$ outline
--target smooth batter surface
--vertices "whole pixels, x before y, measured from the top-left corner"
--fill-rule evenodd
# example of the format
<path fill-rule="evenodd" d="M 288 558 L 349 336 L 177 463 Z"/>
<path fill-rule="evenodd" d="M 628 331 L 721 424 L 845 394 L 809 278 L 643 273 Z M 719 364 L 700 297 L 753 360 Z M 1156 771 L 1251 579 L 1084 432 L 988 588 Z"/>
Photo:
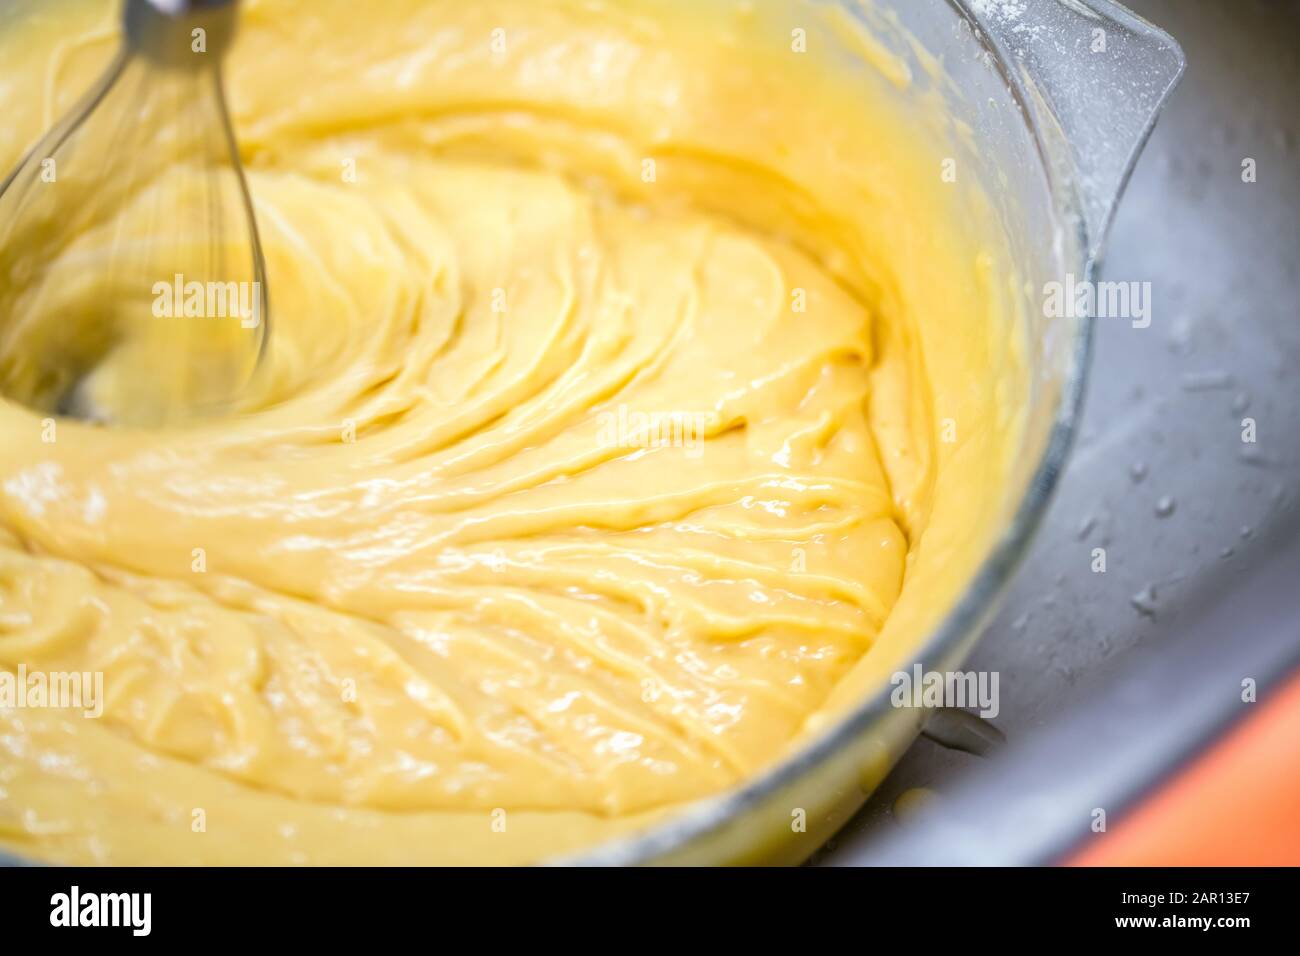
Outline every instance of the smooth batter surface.
<path fill-rule="evenodd" d="M 940 155 L 885 102 L 908 78 L 865 69 L 861 83 L 844 84 L 845 62 L 822 49 L 793 53 L 790 31 L 812 18 L 724 2 L 684 15 L 668 4 L 539 2 L 352 2 L 250 2 L 230 65 L 231 100 L 267 253 L 274 334 L 262 376 L 236 415 L 186 428 L 125 430 L 59 420 L 56 441 L 42 441 L 42 414 L 0 404 L 0 668 L 103 672 L 106 701 L 101 719 L 55 709 L 0 708 L 0 845 L 30 857 L 71 862 L 520 862 L 579 847 L 746 780 L 812 731 L 881 643 L 912 644 L 953 597 L 990 533 L 1014 432 L 1014 358 L 990 261 L 939 175 Z M 0 109 L 17 117 L 0 152 L 8 164 L 113 51 L 112 12 L 73 5 L 67 14 L 9 25 Z"/>

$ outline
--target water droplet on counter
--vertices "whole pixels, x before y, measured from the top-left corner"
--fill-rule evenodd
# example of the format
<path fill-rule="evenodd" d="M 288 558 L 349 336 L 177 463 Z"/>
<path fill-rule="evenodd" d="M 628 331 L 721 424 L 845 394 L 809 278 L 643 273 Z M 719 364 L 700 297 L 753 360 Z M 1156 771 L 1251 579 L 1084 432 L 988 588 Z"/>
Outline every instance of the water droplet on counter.
<path fill-rule="evenodd" d="M 1130 478 L 1135 484 L 1139 484 L 1145 480 L 1149 472 L 1149 467 L 1144 461 L 1135 461 L 1130 467 L 1129 472 Z"/>
<path fill-rule="evenodd" d="M 1176 500 L 1170 496 L 1162 496 L 1157 502 L 1155 508 L 1155 514 L 1160 518 L 1166 518 L 1172 515 L 1176 509 Z"/>
<path fill-rule="evenodd" d="M 1145 588 L 1130 597 L 1130 603 L 1143 616 L 1155 618 L 1158 610 L 1156 599 L 1156 589 L 1154 584 L 1148 584 Z"/>
<path fill-rule="evenodd" d="M 1250 539 L 1254 533 L 1253 527 L 1248 525 L 1243 525 L 1240 529 L 1240 537 L 1245 540 Z"/>
<path fill-rule="evenodd" d="M 1234 397 L 1232 404 L 1232 410 L 1234 414 L 1242 414 L 1249 409 L 1251 402 L 1250 396 L 1244 392 L 1239 392 Z"/>
<path fill-rule="evenodd" d="M 1077 539 L 1081 541 L 1087 538 L 1096 525 L 1097 520 L 1095 515 L 1087 515 L 1081 522 L 1077 531 Z"/>
<path fill-rule="evenodd" d="M 1175 321 L 1167 340 L 1167 344 L 1170 352 L 1176 355 L 1190 355 L 1192 338 L 1191 323 L 1186 317 L 1181 317 Z"/>
<path fill-rule="evenodd" d="M 938 794 L 927 788 L 920 787 L 907 789 L 897 797 L 892 806 L 893 815 L 902 822 L 909 822 L 933 807 L 938 798 Z"/>
<path fill-rule="evenodd" d="M 1209 370 L 1209 371 L 1185 373 L 1181 379 L 1181 384 L 1184 391 L 1194 392 L 1230 389 L 1236 382 L 1230 373 L 1220 370 Z"/>
<path fill-rule="evenodd" d="M 988 720 L 981 718 L 977 714 L 955 707 L 941 707 L 932 713 L 922 730 L 922 735 L 943 747 L 983 757 L 1006 739 L 1005 734 Z"/>

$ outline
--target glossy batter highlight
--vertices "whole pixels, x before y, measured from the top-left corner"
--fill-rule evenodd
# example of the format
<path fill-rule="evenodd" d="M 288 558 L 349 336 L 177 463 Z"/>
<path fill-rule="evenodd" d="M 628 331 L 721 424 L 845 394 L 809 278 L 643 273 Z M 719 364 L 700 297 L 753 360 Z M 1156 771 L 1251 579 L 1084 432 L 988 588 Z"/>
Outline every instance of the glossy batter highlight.
<path fill-rule="evenodd" d="M 985 534 L 978 510 L 1004 468 L 1008 413 L 999 407 L 989 330 L 962 310 L 990 296 L 978 250 L 943 216 L 934 156 L 895 122 L 836 100 L 830 65 L 791 64 L 772 25 L 743 6 L 684 16 L 653 5 L 393 3 L 357 19 L 348 3 L 250 3 L 231 69 L 232 100 L 267 255 L 275 332 L 261 380 L 234 416 L 186 428 L 130 431 L 59 421 L 57 442 L 42 442 L 40 416 L 15 405 L 0 407 L 0 666 L 103 672 L 107 701 L 100 721 L 58 710 L 0 709 L 0 843 L 34 857 L 76 862 L 528 860 L 611 834 L 743 781 L 788 750 L 885 629 L 905 581 L 940 608 L 961 579 L 961 548 Z M 104 30 L 54 50 L 34 23 L 30 69 L 10 78 L 34 89 L 51 57 L 75 77 L 112 43 Z M 966 474 L 944 510 L 936 418 L 961 422 Z M 913 582 L 922 539 L 936 553 L 933 577 Z"/>

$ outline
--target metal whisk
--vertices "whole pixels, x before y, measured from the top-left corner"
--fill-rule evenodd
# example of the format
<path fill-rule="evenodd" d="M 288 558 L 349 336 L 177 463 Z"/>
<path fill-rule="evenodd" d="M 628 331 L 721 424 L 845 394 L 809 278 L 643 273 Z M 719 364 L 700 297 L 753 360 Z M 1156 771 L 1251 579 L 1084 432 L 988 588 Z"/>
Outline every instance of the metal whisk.
<path fill-rule="evenodd" d="M 267 289 L 258 232 L 225 101 L 221 62 L 236 29 L 236 0 L 124 0 L 122 46 L 105 72 L 69 113 L 53 125 L 0 187 L 0 394 L 42 411 L 118 424 L 147 425 L 175 422 L 230 406 L 250 380 L 266 345 Z"/>

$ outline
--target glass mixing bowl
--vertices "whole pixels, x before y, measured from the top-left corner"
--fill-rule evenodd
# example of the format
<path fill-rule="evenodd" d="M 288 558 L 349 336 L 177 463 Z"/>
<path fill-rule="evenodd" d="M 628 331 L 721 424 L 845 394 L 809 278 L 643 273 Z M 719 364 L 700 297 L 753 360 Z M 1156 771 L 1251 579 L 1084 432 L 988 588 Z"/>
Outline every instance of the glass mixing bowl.
<path fill-rule="evenodd" d="M 1044 284 L 1070 277 L 1091 281 L 1099 269 L 1106 230 L 1135 159 L 1184 66 L 1181 51 L 1169 36 L 1109 0 L 754 0 L 825 7 L 858 20 L 887 52 L 907 64 L 914 80 L 899 95 L 941 102 L 955 156 L 976 179 L 990 201 L 1023 284 L 1027 373 L 1023 438 L 1011 480 L 1003 492 L 1001 534 L 993 541 L 962 594 L 923 643 L 897 664 L 944 672 L 960 667 L 986 624 L 1042 517 L 1073 440 L 1090 356 L 1091 317 L 1045 317 L 1040 298 Z M 849 818 L 912 742 L 927 717 L 923 709 L 891 707 L 889 686 L 884 684 L 826 726 L 820 736 L 736 789 L 695 803 L 648 829 L 561 861 L 593 864 L 794 862 L 804 859 Z M 16 2 L 0 12 L 0 29 L 33 6 Z M 847 83 L 862 51 L 844 49 Z M 807 828 L 791 828 L 792 808 L 802 812 Z"/>

